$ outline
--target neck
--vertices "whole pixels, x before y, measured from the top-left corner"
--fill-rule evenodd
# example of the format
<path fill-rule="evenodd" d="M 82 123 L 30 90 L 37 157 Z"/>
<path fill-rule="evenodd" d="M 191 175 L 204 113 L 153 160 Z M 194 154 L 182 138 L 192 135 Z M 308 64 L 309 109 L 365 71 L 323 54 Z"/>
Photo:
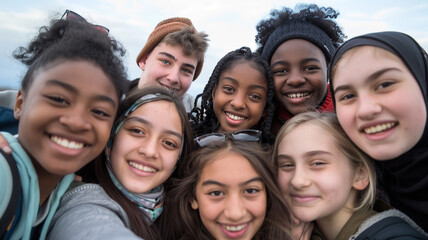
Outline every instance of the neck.
<path fill-rule="evenodd" d="M 34 167 L 38 177 L 39 188 L 40 192 L 40 201 L 39 205 L 41 206 L 48 198 L 51 193 L 55 188 L 59 182 L 61 180 L 62 176 L 54 175 L 48 172 L 36 161 L 32 160 Z"/>
<path fill-rule="evenodd" d="M 355 203 L 356 199 L 356 190 L 352 189 L 346 202 L 342 208 L 335 212 L 323 218 L 316 220 L 316 223 L 326 240 L 332 240 L 336 239 L 338 235 L 343 228 L 347 222 L 352 216 L 354 212 Z"/>

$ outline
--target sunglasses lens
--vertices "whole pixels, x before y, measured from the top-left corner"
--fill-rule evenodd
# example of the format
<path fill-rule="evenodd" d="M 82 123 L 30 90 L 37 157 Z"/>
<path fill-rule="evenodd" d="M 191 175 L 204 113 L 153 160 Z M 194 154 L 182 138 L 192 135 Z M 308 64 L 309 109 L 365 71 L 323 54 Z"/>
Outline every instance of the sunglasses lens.
<path fill-rule="evenodd" d="M 242 131 L 237 131 L 233 133 L 232 134 L 234 138 L 235 139 L 241 141 L 252 141 L 256 142 L 260 140 L 260 138 L 261 132 L 257 130 L 244 130 Z"/>
<path fill-rule="evenodd" d="M 226 135 L 222 134 L 212 133 L 214 134 L 209 134 L 203 135 L 199 137 L 195 138 L 195 142 L 201 147 L 205 147 L 215 142 L 220 141 L 224 141 Z"/>
<path fill-rule="evenodd" d="M 95 28 L 101 32 L 105 33 L 107 36 L 109 32 L 109 29 L 103 26 L 99 25 L 93 25 Z"/>

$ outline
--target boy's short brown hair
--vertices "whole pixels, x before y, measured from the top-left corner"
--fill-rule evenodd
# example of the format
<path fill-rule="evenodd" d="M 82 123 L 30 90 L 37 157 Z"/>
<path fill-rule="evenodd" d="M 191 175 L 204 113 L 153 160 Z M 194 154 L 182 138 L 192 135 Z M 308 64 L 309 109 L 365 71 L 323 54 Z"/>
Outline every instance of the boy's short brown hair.
<path fill-rule="evenodd" d="M 138 65 L 142 58 L 150 53 L 159 43 L 163 42 L 175 46 L 181 46 L 185 55 L 195 55 L 198 60 L 193 80 L 197 78 L 201 71 L 203 65 L 205 52 L 208 46 L 207 34 L 203 32 L 198 32 L 193 25 L 190 19 L 181 17 L 175 17 L 173 18 L 166 19 L 157 24 L 157 25 L 153 31 L 149 36 L 145 45 L 137 57 L 136 61 Z"/>

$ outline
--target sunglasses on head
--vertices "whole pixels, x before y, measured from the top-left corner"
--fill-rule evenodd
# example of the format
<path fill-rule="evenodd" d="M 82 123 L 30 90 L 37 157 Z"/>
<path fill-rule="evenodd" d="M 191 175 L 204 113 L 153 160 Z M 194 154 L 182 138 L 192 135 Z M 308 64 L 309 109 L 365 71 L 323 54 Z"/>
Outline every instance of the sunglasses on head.
<path fill-rule="evenodd" d="M 87 22 L 85 18 L 82 17 L 82 16 L 75 12 L 70 10 L 66 10 L 62 16 L 61 19 L 77 21 L 80 21 Z M 107 35 L 109 34 L 109 29 L 105 27 L 104 26 L 91 24 L 94 28 Z"/>
<path fill-rule="evenodd" d="M 230 136 L 233 139 L 238 141 L 255 142 L 260 142 L 262 133 L 262 131 L 253 129 L 241 129 L 243 130 L 239 130 L 229 133 L 213 133 L 205 134 L 195 138 L 194 141 L 200 147 L 205 147 L 216 142 L 222 142 L 226 140 L 226 136 Z"/>

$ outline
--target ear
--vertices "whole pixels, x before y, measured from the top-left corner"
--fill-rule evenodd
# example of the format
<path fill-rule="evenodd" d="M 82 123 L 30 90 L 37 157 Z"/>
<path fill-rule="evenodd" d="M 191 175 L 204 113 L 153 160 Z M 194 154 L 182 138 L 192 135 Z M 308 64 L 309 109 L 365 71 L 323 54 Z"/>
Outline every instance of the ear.
<path fill-rule="evenodd" d="M 364 190 L 368 185 L 370 181 L 368 170 L 367 168 L 363 166 L 364 167 L 359 167 L 356 171 L 356 173 L 353 185 L 352 185 L 354 189 L 359 190 Z"/>
<path fill-rule="evenodd" d="M 144 55 L 141 59 L 138 64 L 139 68 L 144 71 L 145 69 L 146 63 L 148 56 L 149 55 Z"/>
<path fill-rule="evenodd" d="M 215 85 L 212 91 L 212 98 L 214 101 L 216 92 L 217 88 L 217 85 Z"/>
<path fill-rule="evenodd" d="M 190 202 L 192 209 L 197 210 L 199 206 L 198 207 L 198 202 L 194 199 L 193 198 Z"/>
<path fill-rule="evenodd" d="M 24 96 L 20 89 L 17 95 L 14 107 L 14 117 L 18 120 L 19 120 L 21 115 L 24 103 Z"/>

